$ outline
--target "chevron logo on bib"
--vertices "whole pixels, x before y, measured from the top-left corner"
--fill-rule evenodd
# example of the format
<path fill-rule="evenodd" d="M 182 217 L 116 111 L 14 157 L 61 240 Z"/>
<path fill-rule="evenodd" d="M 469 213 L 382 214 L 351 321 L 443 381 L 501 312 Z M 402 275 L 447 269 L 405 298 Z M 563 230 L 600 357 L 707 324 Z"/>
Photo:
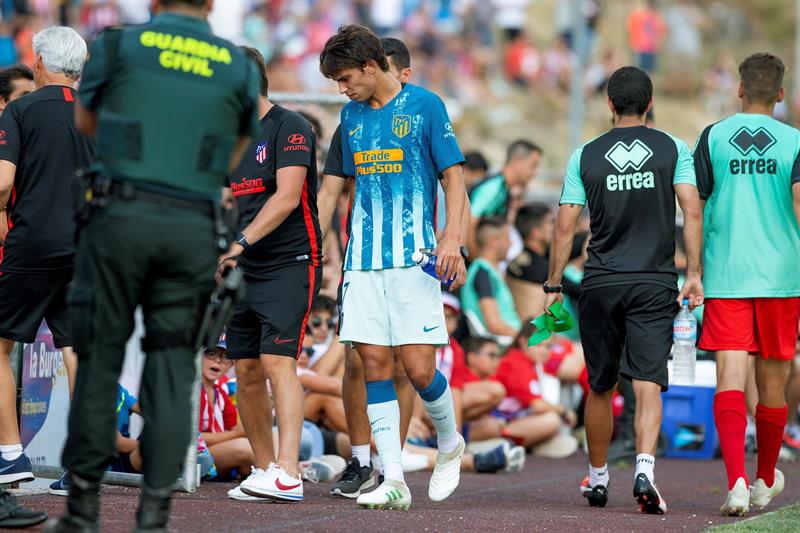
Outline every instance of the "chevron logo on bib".
<path fill-rule="evenodd" d="M 629 168 L 635 171 L 641 170 L 644 164 L 652 157 L 653 153 L 651 149 L 638 138 L 630 144 L 619 141 L 605 154 L 605 158 L 616 168 L 618 172 L 623 173 Z"/>

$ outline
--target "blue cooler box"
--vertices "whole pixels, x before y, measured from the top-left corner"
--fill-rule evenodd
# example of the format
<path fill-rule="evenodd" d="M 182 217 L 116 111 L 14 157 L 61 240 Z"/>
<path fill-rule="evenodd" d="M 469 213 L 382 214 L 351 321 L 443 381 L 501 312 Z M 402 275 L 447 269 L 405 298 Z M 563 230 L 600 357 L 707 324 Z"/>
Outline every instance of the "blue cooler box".
<path fill-rule="evenodd" d="M 662 393 L 663 409 L 662 430 L 667 438 L 667 449 L 665 456 L 669 457 L 699 459 L 714 459 L 719 445 L 719 441 L 714 422 L 713 411 L 714 387 L 670 385 L 669 391 Z"/>

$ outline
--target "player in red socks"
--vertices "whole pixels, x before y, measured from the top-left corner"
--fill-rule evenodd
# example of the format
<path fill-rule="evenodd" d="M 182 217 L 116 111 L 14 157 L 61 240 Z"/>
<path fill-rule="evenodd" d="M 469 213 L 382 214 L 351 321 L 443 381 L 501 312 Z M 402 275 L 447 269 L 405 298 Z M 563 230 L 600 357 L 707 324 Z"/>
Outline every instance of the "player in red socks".
<path fill-rule="evenodd" d="M 747 58 L 740 64 L 742 112 L 706 128 L 701 135 L 694 153 L 698 189 L 705 205 L 704 283 L 706 300 L 701 348 L 717 353 L 717 392 L 714 403 L 714 414 L 728 478 L 728 493 L 721 510 L 725 515 L 744 515 L 752 504 L 763 508 L 784 489 L 783 474 L 775 468 L 787 419 L 784 389 L 791 362 L 794 358 L 800 312 L 800 279 L 797 275 L 797 266 L 800 261 L 800 132 L 771 118 L 773 107 L 784 98 L 783 79 L 784 65 L 780 58 L 761 52 Z M 758 462 L 755 483 L 749 487 L 744 454 L 746 415 L 744 388 L 749 369 L 748 354 L 756 356 L 755 374 L 759 401 L 756 411 Z"/>

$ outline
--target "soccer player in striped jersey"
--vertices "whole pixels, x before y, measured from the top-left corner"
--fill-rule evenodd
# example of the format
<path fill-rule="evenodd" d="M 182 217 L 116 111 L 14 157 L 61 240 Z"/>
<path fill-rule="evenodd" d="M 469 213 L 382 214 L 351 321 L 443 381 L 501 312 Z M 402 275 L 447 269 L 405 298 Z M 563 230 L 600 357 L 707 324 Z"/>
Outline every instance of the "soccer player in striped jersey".
<path fill-rule="evenodd" d="M 410 382 L 419 392 L 437 428 L 439 453 L 428 493 L 433 500 L 445 499 L 457 488 L 464 442 L 456 430 L 452 398 L 446 379 L 435 368 L 435 345 L 447 343 L 439 283 L 415 266 L 410 255 L 420 249 L 436 250 L 438 275 L 452 279 L 456 287 L 463 283 L 464 266 L 460 251 L 462 215 L 466 196 L 460 167 L 463 159 L 443 103 L 434 94 L 410 84 L 403 85 L 391 75 L 380 39 L 363 26 L 346 26 L 327 42 L 320 59 L 322 73 L 335 80 L 351 100 L 341 113 L 341 131 L 344 172 L 357 180 L 352 216 L 352 231 L 345 258 L 341 341 L 354 343 L 363 361 L 367 388 L 368 414 L 386 480 L 376 491 L 358 496 L 360 506 L 383 508 L 409 508 L 412 498 L 404 481 L 400 456 L 399 408 L 391 378 L 393 369 L 393 348 L 398 346 Z M 447 211 L 447 225 L 437 246 L 434 219 L 437 177 L 442 175 Z"/>

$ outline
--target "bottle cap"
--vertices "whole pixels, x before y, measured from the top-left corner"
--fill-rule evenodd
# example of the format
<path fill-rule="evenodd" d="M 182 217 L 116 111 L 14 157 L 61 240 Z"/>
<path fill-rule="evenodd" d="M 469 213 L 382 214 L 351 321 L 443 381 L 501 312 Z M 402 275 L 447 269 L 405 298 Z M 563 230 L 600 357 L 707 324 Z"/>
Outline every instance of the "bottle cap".
<path fill-rule="evenodd" d="M 689 301 L 688 298 L 684 298 L 683 300 L 682 298 L 682 305 L 684 305 L 688 306 Z"/>
<path fill-rule="evenodd" d="M 414 251 L 412 254 L 412 260 L 413 262 L 418 264 L 422 262 L 424 258 L 425 257 L 423 253 L 419 251 Z"/>

